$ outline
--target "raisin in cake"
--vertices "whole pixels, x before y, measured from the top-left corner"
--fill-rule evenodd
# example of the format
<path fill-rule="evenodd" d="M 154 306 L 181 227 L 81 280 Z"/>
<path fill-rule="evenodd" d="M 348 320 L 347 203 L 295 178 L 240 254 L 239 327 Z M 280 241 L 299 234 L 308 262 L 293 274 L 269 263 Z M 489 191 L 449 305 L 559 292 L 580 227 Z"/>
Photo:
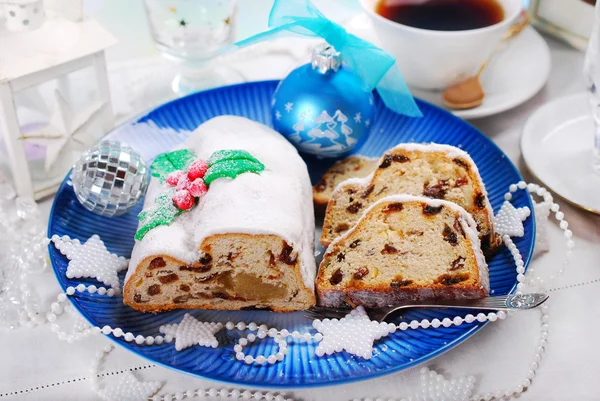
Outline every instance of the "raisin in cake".
<path fill-rule="evenodd" d="M 224 149 L 238 149 L 247 152 L 264 164 L 264 172 L 239 174 L 235 179 L 221 178 L 213 181 L 204 195 L 198 199 L 195 207 L 178 215 L 170 225 L 161 225 L 148 231 L 134 246 L 124 288 L 124 302 L 137 310 L 154 312 L 180 308 L 194 308 L 232 310 L 248 308 L 261 308 L 279 311 L 303 310 L 315 304 L 314 216 L 310 181 L 306 166 L 294 147 L 275 131 L 263 125 L 241 117 L 221 116 L 210 120 L 198 127 L 183 145 L 203 160 L 207 160 L 216 151 Z M 167 187 L 156 178 L 152 178 L 143 209 L 152 207 L 153 199 Z"/>
<path fill-rule="evenodd" d="M 435 299 L 480 298 L 488 295 L 489 289 L 488 269 L 480 245 L 475 221 L 462 207 L 450 202 L 409 195 L 393 195 L 379 200 L 367 209 L 354 227 L 338 238 L 328 247 L 320 267 L 317 280 L 317 291 L 320 305 L 339 308 L 345 304 L 376 307 L 408 301 Z"/>
<path fill-rule="evenodd" d="M 490 253 L 501 244 L 500 238 L 493 230 L 493 213 L 485 187 L 475 164 L 467 153 L 453 146 L 433 144 L 401 144 L 387 151 L 379 161 L 379 165 L 373 174 L 361 179 L 348 179 L 337 186 L 328 205 L 324 221 L 321 242 L 325 246 L 329 245 L 333 240 L 353 226 L 368 206 L 386 196 L 397 194 L 409 194 L 451 201 L 459 205 L 472 215 L 476 222 L 484 252 Z"/>
<path fill-rule="evenodd" d="M 313 199 L 316 209 L 320 211 L 324 211 L 334 191 L 338 184 L 350 178 L 362 178 L 367 176 L 374 171 L 378 164 L 378 158 L 369 158 L 361 156 L 352 156 L 338 161 L 325 172 L 321 179 L 313 188 Z"/>

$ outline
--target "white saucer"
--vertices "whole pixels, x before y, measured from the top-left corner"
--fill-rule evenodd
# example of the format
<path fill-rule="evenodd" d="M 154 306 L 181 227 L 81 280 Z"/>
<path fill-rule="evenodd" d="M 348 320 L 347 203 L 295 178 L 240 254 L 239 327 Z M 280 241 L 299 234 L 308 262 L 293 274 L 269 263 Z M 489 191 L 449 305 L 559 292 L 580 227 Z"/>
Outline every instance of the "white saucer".
<path fill-rule="evenodd" d="M 587 93 L 557 99 L 542 106 L 529 118 L 524 128 L 521 140 L 521 152 L 529 170 L 540 181 L 563 199 L 577 206 L 594 213 L 600 214 L 600 174 L 592 168 L 594 127 Z"/>
<path fill-rule="evenodd" d="M 480 118 L 496 114 L 510 109 L 526 101 L 535 95 L 544 85 L 549 77 L 551 66 L 550 51 L 546 42 L 533 28 L 528 27 L 517 37 L 508 42 L 496 55 L 483 74 L 482 83 L 486 92 L 486 97 L 483 104 L 479 107 L 467 110 L 449 110 L 455 115 L 464 119 L 471 119 Z M 371 22 L 366 14 L 359 14 L 344 25 L 352 33 L 379 46 L 379 41 L 376 34 L 372 28 Z M 411 88 L 412 95 L 444 108 L 440 92 L 429 91 Z"/>

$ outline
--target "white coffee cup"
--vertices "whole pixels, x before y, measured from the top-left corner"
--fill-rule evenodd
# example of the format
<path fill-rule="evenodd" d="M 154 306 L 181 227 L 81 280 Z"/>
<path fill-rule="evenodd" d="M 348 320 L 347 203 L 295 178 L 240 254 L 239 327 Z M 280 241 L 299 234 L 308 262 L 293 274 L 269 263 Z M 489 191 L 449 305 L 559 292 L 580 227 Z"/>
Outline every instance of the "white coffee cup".
<path fill-rule="evenodd" d="M 473 75 L 488 58 L 496 45 L 501 41 L 503 35 L 511 25 L 515 23 L 522 9 L 522 0 L 498 0 L 504 11 L 504 19 L 498 23 L 482 28 L 459 31 L 441 31 L 415 28 L 392 21 L 376 13 L 375 9 L 380 0 L 359 0 L 362 6 L 372 22 L 382 48 L 395 57 L 398 65 L 408 85 L 423 89 L 444 89 L 463 80 L 465 77 Z"/>

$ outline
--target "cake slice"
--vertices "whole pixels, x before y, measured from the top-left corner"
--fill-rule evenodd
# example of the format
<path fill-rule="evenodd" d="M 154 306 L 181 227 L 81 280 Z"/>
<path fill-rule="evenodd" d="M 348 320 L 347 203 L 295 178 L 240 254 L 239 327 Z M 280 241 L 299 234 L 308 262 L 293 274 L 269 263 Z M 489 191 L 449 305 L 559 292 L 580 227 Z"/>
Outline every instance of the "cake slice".
<path fill-rule="evenodd" d="M 419 301 L 433 299 L 479 298 L 487 296 L 489 291 L 489 280 L 486 262 L 480 247 L 476 224 L 470 214 L 458 205 L 446 201 L 408 195 L 394 195 L 379 200 L 367 209 L 354 227 L 338 238 L 328 247 L 319 269 L 317 280 L 317 293 L 320 306 L 341 307 L 347 304 L 354 306 L 377 307 L 409 301 Z"/>
<path fill-rule="evenodd" d="M 338 184 L 350 178 L 362 178 L 367 176 L 374 171 L 378 164 L 378 158 L 369 158 L 362 156 L 351 156 L 338 161 L 325 172 L 321 179 L 313 188 L 313 200 L 317 211 L 324 211 L 334 191 Z"/>
<path fill-rule="evenodd" d="M 337 186 L 327 207 L 320 242 L 326 247 L 338 236 L 344 233 L 354 225 L 364 210 L 376 201 L 390 195 L 407 194 L 451 201 L 462 207 L 473 216 L 476 222 L 484 252 L 490 253 L 501 244 L 500 238 L 493 230 L 493 212 L 482 180 L 475 164 L 467 153 L 453 146 L 433 144 L 401 144 L 387 151 L 379 161 L 376 170 L 370 176 L 360 179 L 348 179 Z"/>
<path fill-rule="evenodd" d="M 177 164 L 187 174 L 178 170 L 165 177 L 152 177 L 146 199 L 138 232 L 124 286 L 124 302 L 136 310 L 154 312 L 182 308 L 233 310 L 244 309 L 267 309 L 277 311 L 303 310 L 315 304 L 314 283 L 316 271 L 314 255 L 314 216 L 310 180 L 306 166 L 294 147 L 279 134 L 266 126 L 241 117 L 221 116 L 210 120 L 198 127 L 186 141 L 182 150 L 162 155 L 152 164 L 158 168 Z M 207 191 L 186 182 L 202 174 Z M 179 191 L 185 186 L 193 197 L 190 205 Z M 173 177 L 178 177 L 176 191 L 171 200 Z M 157 216 L 156 224 L 148 226 L 145 221 Z M 179 211 L 179 206 L 190 209 Z"/>

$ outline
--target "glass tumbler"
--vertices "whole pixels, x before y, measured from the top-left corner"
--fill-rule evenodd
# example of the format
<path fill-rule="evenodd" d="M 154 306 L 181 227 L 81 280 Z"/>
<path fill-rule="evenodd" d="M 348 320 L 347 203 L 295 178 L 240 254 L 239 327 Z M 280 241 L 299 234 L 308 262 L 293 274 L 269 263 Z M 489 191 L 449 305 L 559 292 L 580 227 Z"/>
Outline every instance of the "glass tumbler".
<path fill-rule="evenodd" d="M 209 60 L 218 54 L 221 49 L 233 42 L 237 18 L 237 0 L 144 0 L 145 8 L 151 33 L 158 49 L 166 57 L 178 63 L 180 68 L 180 72 L 173 82 L 173 89 L 176 93 L 183 94 L 189 93 L 206 87 L 210 80 L 207 76 L 206 66 Z"/>

